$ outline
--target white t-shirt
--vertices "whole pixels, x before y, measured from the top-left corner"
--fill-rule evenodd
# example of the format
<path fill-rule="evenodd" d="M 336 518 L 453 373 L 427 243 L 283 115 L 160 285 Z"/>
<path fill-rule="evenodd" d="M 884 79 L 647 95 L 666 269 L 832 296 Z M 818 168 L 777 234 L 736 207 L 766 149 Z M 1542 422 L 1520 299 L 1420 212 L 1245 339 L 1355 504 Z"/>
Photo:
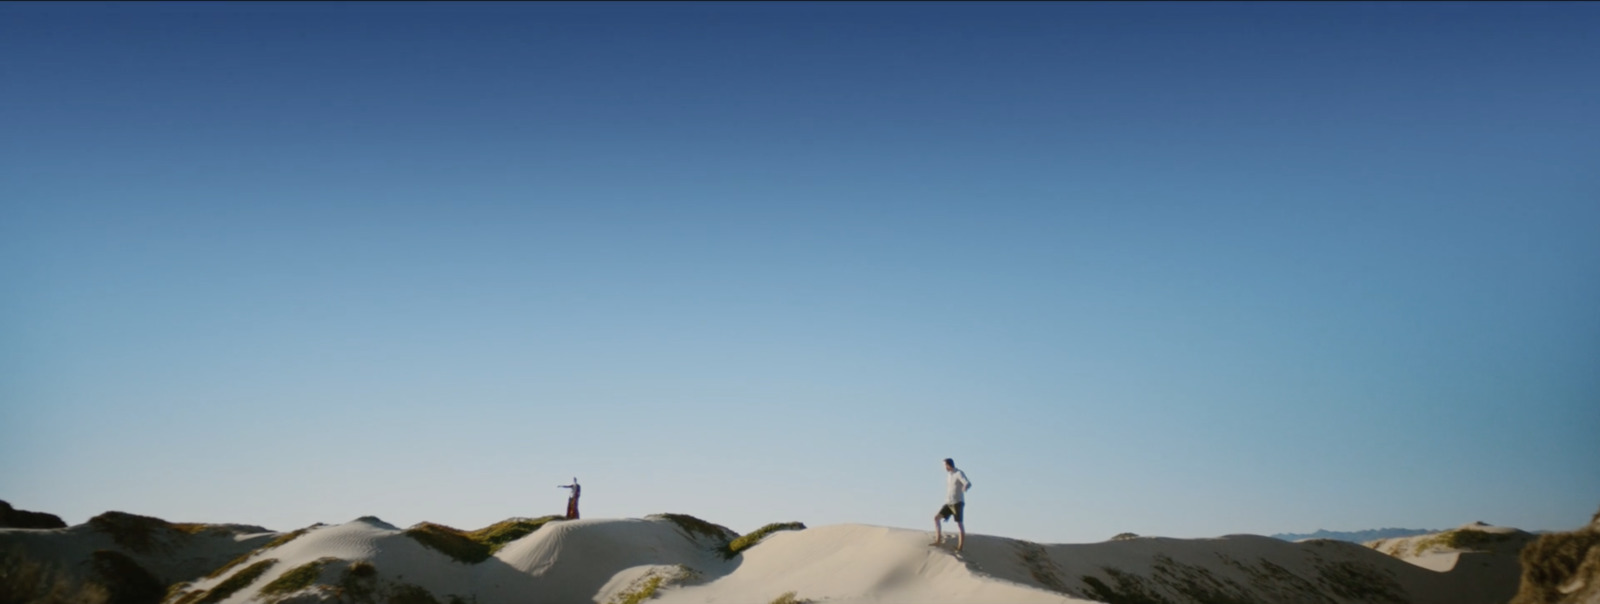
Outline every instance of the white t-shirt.
<path fill-rule="evenodd" d="M 947 504 L 964 503 L 964 492 L 966 488 L 970 487 L 971 483 L 963 471 L 957 469 L 953 471 L 947 471 Z"/>

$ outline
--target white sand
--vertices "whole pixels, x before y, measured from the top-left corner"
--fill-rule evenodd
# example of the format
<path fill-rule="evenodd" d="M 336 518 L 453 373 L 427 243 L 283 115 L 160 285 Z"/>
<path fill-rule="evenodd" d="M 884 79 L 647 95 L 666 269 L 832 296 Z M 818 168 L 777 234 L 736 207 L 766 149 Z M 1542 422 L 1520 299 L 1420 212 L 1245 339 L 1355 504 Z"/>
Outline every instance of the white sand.
<path fill-rule="evenodd" d="M 1448 572 L 1458 564 L 1463 554 L 1490 552 L 1495 553 L 1506 553 L 1499 550 L 1509 550 L 1513 553 L 1534 536 L 1514 528 L 1493 526 L 1478 521 L 1462 525 L 1452 531 L 1473 530 L 1510 537 L 1505 545 L 1474 549 L 1452 548 L 1439 543 L 1439 537 L 1448 531 L 1398 538 L 1381 539 L 1365 543 L 1365 546 L 1419 566 L 1440 572 Z"/>
<path fill-rule="evenodd" d="M 961 560 L 948 549 L 930 548 L 931 532 L 858 525 L 832 525 L 800 531 L 775 533 L 744 553 L 734 572 L 707 584 L 672 589 L 658 600 L 664 604 L 696 602 L 766 602 L 793 590 L 799 598 L 831 602 L 933 603 L 944 602 L 1051 603 L 1079 601 L 1038 587 L 1002 579 L 970 565 L 967 561 L 998 559 L 980 552 L 995 549 L 1003 539 L 970 535 Z M 1010 561 L 998 561 L 995 566 L 1016 565 Z"/>
<path fill-rule="evenodd" d="M 1365 546 L 1416 566 L 1440 573 L 1447 577 L 1451 589 L 1488 591 L 1499 594 L 1510 584 L 1510 592 L 1502 599 L 1509 600 L 1520 580 L 1521 568 L 1519 557 L 1520 549 L 1536 536 L 1514 528 L 1494 526 L 1478 522 L 1471 522 L 1458 527 L 1452 531 L 1471 530 L 1503 536 L 1505 540 L 1467 548 L 1454 548 L 1444 545 L 1439 537 L 1450 531 L 1367 542 Z"/>
<path fill-rule="evenodd" d="M 1444 573 L 1355 544 L 1329 541 L 1291 543 L 1260 536 L 1240 535 L 1211 539 L 1141 538 L 1103 543 L 1047 545 L 971 533 L 962 556 L 952 554 L 953 539 L 942 548 L 929 547 L 929 531 L 847 524 L 778 532 L 729 561 L 716 552 L 717 540 L 688 534 L 667 519 L 649 518 L 557 521 L 507 545 L 477 565 L 460 563 L 376 519 L 362 519 L 335 526 L 317 526 L 283 545 L 259 552 L 216 578 L 197 580 L 171 601 L 200 590 L 211 590 L 259 560 L 275 559 L 275 566 L 223 601 L 231 604 L 336 601 L 343 572 L 357 561 L 376 567 L 379 603 L 407 584 L 424 589 L 442 604 L 458 599 L 479 604 L 611 603 L 659 576 L 660 584 L 651 603 L 767 603 L 788 592 L 818 604 L 982 602 L 1028 604 L 1092 601 L 1102 589 L 1181 602 L 1231 599 L 1276 602 L 1314 601 L 1356 604 L 1384 600 L 1370 592 L 1374 587 L 1416 604 L 1504 603 L 1518 586 L 1515 557 L 1492 552 L 1434 552 L 1457 557 Z M 23 544 L 33 552 L 50 552 L 66 559 L 113 546 L 108 537 L 82 527 L 49 531 L 0 530 L 0 546 Z M 194 549 L 147 555 L 139 563 L 200 575 L 221 564 L 217 554 Z M 261 594 L 262 588 L 296 567 L 329 558 L 313 586 L 288 594 Z M 276 533 L 228 537 L 235 546 L 259 546 Z M 197 539 L 185 547 L 218 549 L 214 543 Z"/>

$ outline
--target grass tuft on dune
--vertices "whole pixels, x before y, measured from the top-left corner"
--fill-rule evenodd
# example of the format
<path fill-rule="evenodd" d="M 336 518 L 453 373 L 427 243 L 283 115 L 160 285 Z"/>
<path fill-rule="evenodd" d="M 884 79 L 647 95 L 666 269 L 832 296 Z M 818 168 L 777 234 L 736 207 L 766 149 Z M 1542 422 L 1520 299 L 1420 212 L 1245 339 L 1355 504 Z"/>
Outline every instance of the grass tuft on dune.
<path fill-rule="evenodd" d="M 208 573 L 204 578 L 213 579 L 225 574 L 232 569 L 242 564 L 257 554 L 283 545 L 307 533 L 321 524 L 296 530 L 279 536 L 258 548 L 237 557 Z"/>
<path fill-rule="evenodd" d="M 711 523 L 687 514 L 664 513 L 646 516 L 651 519 L 662 519 L 672 522 L 691 538 L 704 537 L 721 544 L 724 548 L 727 543 L 738 537 L 738 533 L 724 526 Z"/>
<path fill-rule="evenodd" d="M 1511 604 L 1571 604 L 1600 601 L 1600 511 L 1590 525 L 1574 531 L 1543 534 L 1528 544 L 1520 553 L 1522 569 L 1521 584 Z"/>
<path fill-rule="evenodd" d="M 228 526 L 199 523 L 172 523 L 159 518 L 116 511 L 109 511 L 90 518 L 87 524 L 93 529 L 108 535 L 120 546 L 139 553 L 148 553 L 163 543 L 163 538 L 192 536 L 204 534 L 217 535 L 226 535 L 232 532 Z"/>
<path fill-rule="evenodd" d="M 469 533 L 465 534 L 468 538 L 487 546 L 491 555 L 509 543 L 534 532 L 551 522 L 563 520 L 562 516 L 551 515 L 532 519 L 520 518 L 509 519 Z"/>
<path fill-rule="evenodd" d="M 95 530 L 109 535 L 116 544 L 136 552 L 148 552 L 155 546 L 160 532 L 174 530 L 174 525 L 162 519 L 116 511 L 109 511 L 89 519 L 88 525 Z"/>
<path fill-rule="evenodd" d="M 359 602 L 369 600 L 377 589 L 377 568 L 368 561 L 356 562 L 345 568 L 340 577 L 339 586 L 344 596 L 353 601 Z"/>
<path fill-rule="evenodd" d="M 423 587 L 406 583 L 400 583 L 395 585 L 389 596 L 388 604 L 440 604 L 433 594 Z"/>
<path fill-rule="evenodd" d="M 278 562 L 276 559 L 266 559 L 251 565 L 237 572 L 208 591 L 198 600 L 196 604 L 213 604 L 223 601 L 238 591 L 247 587 Z"/>
<path fill-rule="evenodd" d="M 292 593 L 310 587 L 320 576 L 324 566 L 340 559 L 331 557 L 324 557 L 289 570 L 261 588 L 260 593 L 271 595 Z"/>
<path fill-rule="evenodd" d="M 490 555 L 488 546 L 469 537 L 467 533 L 456 528 L 429 522 L 423 522 L 405 530 L 404 534 L 425 546 L 440 552 L 458 562 L 466 564 L 475 564 L 486 560 Z"/>
<path fill-rule="evenodd" d="M 1467 528 L 1444 531 L 1428 538 L 1416 540 L 1412 551 L 1417 555 L 1431 549 L 1479 550 L 1495 544 L 1510 541 L 1518 538 L 1518 533 L 1507 533 L 1491 532 Z"/>
<path fill-rule="evenodd" d="M 425 546 L 445 554 L 454 560 L 466 564 L 476 564 L 486 560 L 505 545 L 532 533 L 549 523 L 563 518 L 556 516 L 547 516 L 533 519 L 510 519 L 470 532 L 439 524 L 427 522 L 420 523 L 405 530 L 404 534 Z"/>
<path fill-rule="evenodd" d="M 797 592 L 793 591 L 790 591 L 780 595 L 770 602 L 769 604 L 811 604 L 811 601 L 806 599 L 801 599 L 797 597 Z"/>
<path fill-rule="evenodd" d="M 774 532 L 793 530 L 803 530 L 807 527 L 802 522 L 788 522 L 784 523 L 770 523 L 750 533 L 734 539 L 729 543 L 724 551 L 724 557 L 730 558 L 755 545 Z"/>
<path fill-rule="evenodd" d="M 318 524 L 296 530 L 279 536 L 270 541 L 256 551 L 268 550 L 285 544 L 307 533 L 314 528 L 322 525 Z"/>

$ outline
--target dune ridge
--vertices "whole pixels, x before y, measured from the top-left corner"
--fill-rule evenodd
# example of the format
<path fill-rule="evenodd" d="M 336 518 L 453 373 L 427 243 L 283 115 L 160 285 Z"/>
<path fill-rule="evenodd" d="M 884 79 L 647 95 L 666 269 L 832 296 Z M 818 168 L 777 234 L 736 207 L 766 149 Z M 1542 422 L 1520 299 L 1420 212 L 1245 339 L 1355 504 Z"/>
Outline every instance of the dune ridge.
<path fill-rule="evenodd" d="M 471 532 L 426 522 L 403 529 L 369 516 L 334 525 L 314 525 L 290 532 L 253 532 L 249 525 L 184 525 L 118 513 L 80 526 L 57 529 L 0 529 L 0 548 L 13 560 L 26 558 L 77 569 L 92 557 L 124 556 L 124 574 L 148 573 L 151 579 L 129 582 L 118 592 L 80 598 L 83 602 L 206 604 L 349 602 L 416 604 L 579 603 L 616 604 L 714 602 L 881 603 L 994 602 L 1024 604 L 1095 601 L 1117 603 L 1344 603 L 1446 604 L 1503 603 L 1517 591 L 1516 575 L 1501 572 L 1507 560 L 1514 571 L 1516 554 L 1492 549 L 1442 551 L 1450 538 L 1417 537 L 1389 548 L 1456 556 L 1450 568 L 1436 568 L 1371 547 L 1330 540 L 1291 542 L 1251 534 L 1199 539 L 1124 536 L 1100 544 L 1047 544 L 971 532 L 962 553 L 928 545 L 930 532 L 852 523 L 806 528 L 800 523 L 776 523 L 746 536 L 691 516 L 671 513 L 640 518 L 571 520 L 514 518 Z M 1474 525 L 1456 529 L 1515 537 L 1520 531 Z"/>

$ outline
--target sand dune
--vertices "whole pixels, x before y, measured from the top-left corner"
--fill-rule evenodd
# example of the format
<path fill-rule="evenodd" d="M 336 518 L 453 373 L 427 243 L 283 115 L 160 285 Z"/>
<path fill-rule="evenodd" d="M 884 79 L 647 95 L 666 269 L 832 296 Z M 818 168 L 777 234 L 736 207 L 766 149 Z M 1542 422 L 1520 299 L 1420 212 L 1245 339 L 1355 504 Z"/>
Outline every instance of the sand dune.
<path fill-rule="evenodd" d="M 728 576 L 704 586 L 683 588 L 661 596 L 665 603 L 769 601 L 775 593 L 794 590 L 800 597 L 830 602 L 1031 602 L 1094 601 L 1125 602 L 1391 602 L 1440 603 L 1503 602 L 1516 587 L 1515 577 L 1496 576 L 1500 583 L 1491 586 L 1466 568 L 1458 573 L 1438 573 L 1401 562 L 1354 544 L 1326 540 L 1297 544 L 1260 536 L 1239 535 L 1213 539 L 1142 538 L 1091 544 L 1046 545 L 994 536 L 970 535 L 965 552 L 959 557 L 926 546 L 927 532 L 854 525 L 840 525 L 775 535 L 744 554 L 745 562 Z"/>
<path fill-rule="evenodd" d="M 687 517 L 656 516 L 639 519 L 515 519 L 471 534 L 430 524 L 403 529 L 369 517 L 337 525 L 317 525 L 289 533 L 250 533 L 247 528 L 194 530 L 213 536 L 199 540 L 166 536 L 136 560 L 166 581 L 176 574 L 189 574 L 163 597 L 168 604 L 309 602 L 494 603 L 765 603 L 788 600 L 822 603 L 928 603 L 1191 602 L 1472 604 L 1506 601 L 1517 587 L 1513 554 L 1511 577 L 1478 561 L 1503 562 L 1494 551 L 1461 551 L 1445 573 L 1361 545 L 1325 540 L 1292 543 L 1261 536 L 1237 535 L 1211 539 L 1132 538 L 1093 544 L 1044 544 L 972 533 L 962 555 L 928 545 L 928 531 L 848 524 L 775 532 L 737 555 L 730 552 L 731 531 Z M 104 530 L 77 527 L 51 530 L 0 529 L 0 546 L 55 560 L 80 559 L 97 551 L 127 549 Z M 222 564 L 223 542 L 244 554 Z"/>
<path fill-rule="evenodd" d="M 1540 535 L 1521 552 L 1520 557 L 1523 563 L 1520 588 L 1510 604 L 1600 604 L 1600 512 L 1596 512 L 1588 525 L 1573 531 L 1553 532 Z"/>
<path fill-rule="evenodd" d="M 1455 567 L 1465 554 L 1470 559 L 1484 558 L 1483 554 L 1510 554 L 1514 555 L 1535 536 L 1515 528 L 1494 526 L 1479 522 L 1472 522 L 1451 530 L 1399 538 L 1380 539 L 1365 543 L 1366 546 L 1419 566 L 1442 572 L 1448 571 Z"/>
<path fill-rule="evenodd" d="M 969 534 L 966 550 L 959 558 L 947 549 L 930 548 L 931 532 L 862 525 L 833 525 L 799 531 L 776 533 L 746 552 L 728 574 L 700 585 L 689 585 L 669 590 L 658 599 L 664 604 L 695 602 L 767 602 L 792 591 L 798 598 L 826 602 L 984 602 L 1027 603 L 1066 602 L 1075 600 L 1030 581 L 1020 582 L 985 572 L 986 565 L 1014 572 L 1020 564 L 1004 551 L 1013 540 Z"/>
<path fill-rule="evenodd" d="M 170 584 L 202 576 L 238 556 L 266 544 L 277 535 L 257 526 L 214 524 L 173 524 L 154 518 L 109 511 L 81 525 L 56 529 L 0 529 L 0 592 L 23 602 L 31 584 L 58 583 L 58 590 L 74 595 L 61 598 L 71 603 L 99 590 L 112 602 L 138 601 L 149 591 L 159 595 Z M 84 585 L 105 588 L 98 590 L 78 589 Z"/>

